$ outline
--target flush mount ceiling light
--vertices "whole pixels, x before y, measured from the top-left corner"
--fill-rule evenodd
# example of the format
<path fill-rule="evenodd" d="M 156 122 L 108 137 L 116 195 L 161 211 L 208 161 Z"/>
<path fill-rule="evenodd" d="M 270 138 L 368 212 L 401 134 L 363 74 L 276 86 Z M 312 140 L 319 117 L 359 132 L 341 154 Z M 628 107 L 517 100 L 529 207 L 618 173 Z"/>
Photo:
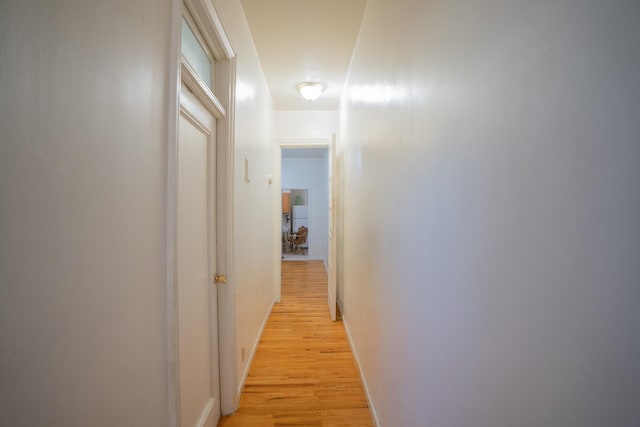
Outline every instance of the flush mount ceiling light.
<path fill-rule="evenodd" d="M 321 83 L 313 82 L 302 82 L 296 86 L 300 93 L 303 98 L 310 101 L 316 100 L 320 95 L 325 88 Z"/>

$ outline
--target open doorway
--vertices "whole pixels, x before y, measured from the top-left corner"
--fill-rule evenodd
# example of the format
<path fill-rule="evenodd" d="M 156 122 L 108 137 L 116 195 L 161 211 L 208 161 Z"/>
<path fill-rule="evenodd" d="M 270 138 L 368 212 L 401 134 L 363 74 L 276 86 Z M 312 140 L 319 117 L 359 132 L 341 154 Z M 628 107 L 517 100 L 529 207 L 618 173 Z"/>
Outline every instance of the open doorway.
<path fill-rule="evenodd" d="M 279 215 L 283 215 L 283 220 L 287 221 L 281 207 L 291 205 L 292 192 L 281 190 L 308 189 L 309 220 L 307 260 L 323 260 L 328 278 L 328 303 L 332 321 L 337 319 L 337 237 L 338 231 L 336 209 L 337 170 L 336 165 L 336 135 L 332 134 L 332 139 L 311 141 L 305 143 L 281 142 L 276 146 L 276 178 L 280 188 L 276 204 Z M 281 290 L 281 263 L 288 260 L 278 256 L 276 270 L 276 295 L 279 302 Z M 282 235 L 283 222 L 277 221 L 274 225 L 276 247 L 282 248 L 284 243 Z M 277 249 L 274 254 L 279 255 Z M 286 222 L 283 228 L 287 229 Z"/>
<path fill-rule="evenodd" d="M 328 215 L 329 183 L 328 170 L 329 154 L 328 146 L 299 147 L 282 147 L 281 154 L 281 175 L 282 209 L 281 215 L 282 255 L 282 260 L 322 260 L 326 264 L 328 257 Z"/>

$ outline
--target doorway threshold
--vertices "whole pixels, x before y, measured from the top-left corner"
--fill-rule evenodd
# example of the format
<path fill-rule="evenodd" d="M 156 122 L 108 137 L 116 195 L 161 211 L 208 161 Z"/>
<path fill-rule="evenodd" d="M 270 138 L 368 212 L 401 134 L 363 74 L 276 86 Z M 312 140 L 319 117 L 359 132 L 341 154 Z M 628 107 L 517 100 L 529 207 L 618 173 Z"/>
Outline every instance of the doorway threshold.
<path fill-rule="evenodd" d="M 309 259 L 308 255 L 296 254 L 285 254 L 282 259 L 283 261 L 298 260 L 296 261 L 303 260 L 309 260 Z"/>

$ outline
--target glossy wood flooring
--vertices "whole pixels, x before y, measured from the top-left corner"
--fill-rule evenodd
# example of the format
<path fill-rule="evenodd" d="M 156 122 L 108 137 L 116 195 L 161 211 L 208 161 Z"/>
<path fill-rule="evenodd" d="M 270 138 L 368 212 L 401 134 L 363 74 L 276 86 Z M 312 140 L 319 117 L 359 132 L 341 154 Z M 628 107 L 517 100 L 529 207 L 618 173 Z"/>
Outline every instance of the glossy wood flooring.
<path fill-rule="evenodd" d="M 357 367 L 342 322 L 331 322 L 327 302 L 327 278 L 322 261 L 284 261 L 282 265 L 282 294 L 281 303 L 274 306 L 262 336 L 242 394 L 238 411 L 232 416 L 223 418 L 218 425 L 227 427 L 246 426 L 374 426 L 371 417 Z"/>

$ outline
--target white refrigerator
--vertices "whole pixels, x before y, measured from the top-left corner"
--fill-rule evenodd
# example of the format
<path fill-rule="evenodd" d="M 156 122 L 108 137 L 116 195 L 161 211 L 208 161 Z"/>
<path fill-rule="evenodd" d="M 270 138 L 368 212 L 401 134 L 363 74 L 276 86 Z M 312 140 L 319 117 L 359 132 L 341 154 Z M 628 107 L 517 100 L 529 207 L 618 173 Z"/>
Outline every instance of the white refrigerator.
<path fill-rule="evenodd" d="M 292 208 L 292 230 L 293 232 L 297 231 L 300 226 L 304 226 L 309 228 L 309 212 L 308 205 L 293 205 Z"/>

